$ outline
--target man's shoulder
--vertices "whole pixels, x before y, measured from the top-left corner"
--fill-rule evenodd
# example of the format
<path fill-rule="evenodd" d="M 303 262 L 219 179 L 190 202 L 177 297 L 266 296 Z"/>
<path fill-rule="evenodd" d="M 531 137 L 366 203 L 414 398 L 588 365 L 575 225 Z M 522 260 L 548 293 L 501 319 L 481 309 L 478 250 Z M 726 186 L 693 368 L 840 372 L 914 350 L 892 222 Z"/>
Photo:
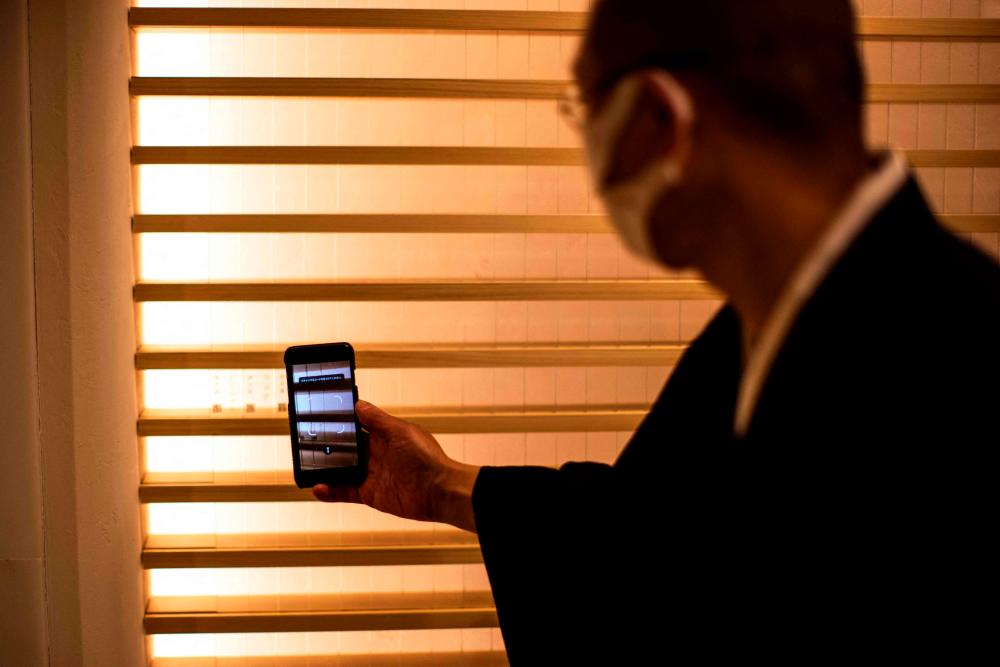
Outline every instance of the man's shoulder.
<path fill-rule="evenodd" d="M 804 305 L 793 328 L 798 335 L 821 339 L 836 334 L 842 344 L 860 345 L 888 339 L 901 343 L 935 339 L 941 341 L 982 333 L 984 328 L 1000 326 L 1000 265 L 984 252 L 945 227 L 930 209 L 913 176 L 858 235 Z"/>
<path fill-rule="evenodd" d="M 856 237 L 798 313 L 764 383 L 750 428 L 759 434 L 791 431 L 809 424 L 836 437 L 850 431 L 886 433 L 893 429 L 915 428 L 918 416 L 929 424 L 971 413 L 985 397 L 976 387 L 988 380 L 996 396 L 996 375 L 1000 366 L 1000 266 L 986 254 L 944 227 L 931 211 L 912 178 Z"/>
<path fill-rule="evenodd" d="M 930 208 L 916 180 L 911 176 L 901 188 L 861 231 L 832 269 L 817 291 L 818 298 L 831 291 L 853 292 L 859 290 L 876 298 L 895 297 L 894 301 L 907 300 L 927 300 L 941 295 L 941 288 L 962 285 L 960 293 L 951 294 L 949 301 L 977 298 L 1000 298 L 1000 265 L 983 251 L 945 227 Z"/>

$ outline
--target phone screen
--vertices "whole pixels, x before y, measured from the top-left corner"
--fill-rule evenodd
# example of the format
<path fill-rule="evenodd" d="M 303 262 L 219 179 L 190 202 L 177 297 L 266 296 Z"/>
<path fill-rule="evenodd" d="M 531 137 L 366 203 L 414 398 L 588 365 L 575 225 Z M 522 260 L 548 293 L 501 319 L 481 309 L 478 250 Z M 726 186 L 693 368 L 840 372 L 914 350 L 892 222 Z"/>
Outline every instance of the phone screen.
<path fill-rule="evenodd" d="M 354 391 L 355 381 L 349 359 L 326 362 L 292 364 L 291 387 L 295 421 L 293 425 L 297 432 L 299 463 L 303 471 L 345 467 L 358 465 L 359 454 L 354 411 Z"/>

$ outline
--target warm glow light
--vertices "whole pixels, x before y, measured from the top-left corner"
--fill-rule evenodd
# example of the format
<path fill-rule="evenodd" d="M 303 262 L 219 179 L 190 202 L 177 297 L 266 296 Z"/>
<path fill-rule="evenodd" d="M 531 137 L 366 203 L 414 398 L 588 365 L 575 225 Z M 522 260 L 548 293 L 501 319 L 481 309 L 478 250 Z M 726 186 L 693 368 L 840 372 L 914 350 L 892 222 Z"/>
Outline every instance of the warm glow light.
<path fill-rule="evenodd" d="M 157 482 L 179 479 L 190 481 L 244 481 L 248 482 L 289 481 L 291 473 L 290 450 L 285 436 L 177 436 L 144 438 L 147 474 Z M 436 437 L 446 452 L 453 457 L 479 464 L 512 465 L 528 463 L 540 465 L 556 465 L 574 458 L 606 462 L 614 461 L 628 434 L 604 433 L 574 434 L 516 434 L 440 434 Z M 150 510 L 161 506 L 151 505 Z"/>
<path fill-rule="evenodd" d="M 630 342 L 681 340 L 680 319 L 700 321 L 717 307 L 717 302 L 609 302 L 605 303 L 565 302 L 377 302 L 302 303 L 152 302 L 139 305 L 143 324 L 142 344 L 152 346 L 225 346 L 281 343 L 282 348 L 293 341 L 348 340 L 376 343 L 399 343 L 396 333 L 405 325 L 407 344 L 436 343 L 519 343 L 611 341 Z M 618 391 L 642 398 L 647 393 L 640 375 L 630 375 Z M 522 371 L 496 368 L 497 375 Z M 370 322 L 386 323 L 376 328 Z M 621 394 L 621 401 L 632 400 Z"/>
<path fill-rule="evenodd" d="M 149 536 L 216 536 L 221 543 L 233 544 L 241 541 L 232 537 L 246 534 L 274 536 L 271 542 L 288 546 L 309 543 L 308 536 L 313 534 L 328 533 L 404 532 L 409 531 L 422 532 L 437 529 L 453 533 L 455 529 L 434 524 L 417 523 L 382 513 L 362 505 L 344 504 L 325 504 L 306 502 L 269 502 L 265 503 L 154 503 L 147 506 L 146 527 Z M 200 545 L 206 540 L 196 540 Z"/>
<path fill-rule="evenodd" d="M 214 233 L 141 233 L 136 242 L 138 281 L 200 283 L 359 280 L 644 278 L 668 275 L 634 259 L 611 234 L 538 234 Z M 360 344 L 447 344 L 678 340 L 682 312 L 705 313 L 717 304 L 538 302 L 347 302 L 335 303 L 148 302 L 138 304 L 142 351 L 280 349 L 292 343 L 347 340 Z M 139 165 L 136 169 L 139 214 L 397 213 L 578 214 L 601 213 L 583 167 L 328 165 Z M 136 30 L 136 76 L 343 77 L 566 79 L 579 39 L 569 35 L 482 32 L 143 28 Z M 136 99 L 136 144 L 154 146 L 384 145 L 393 146 L 580 147 L 579 137 L 559 119 L 555 101 L 166 97 Z M 480 600 L 490 586 L 483 565 L 457 565 L 149 570 L 149 611 L 269 610 L 322 608 L 338 595 L 441 594 Z M 449 526 L 406 521 L 359 505 L 300 502 L 260 503 L 146 503 L 143 513 L 148 547 L 228 547 L 333 545 L 403 539 L 449 543 L 470 539 Z M 359 369 L 358 384 L 367 400 L 401 408 L 515 410 L 534 405 L 636 404 L 655 399 L 669 368 Z M 152 657 L 266 656 L 495 651 L 504 648 L 498 629 L 416 631 L 155 635 Z M 143 438 L 146 483 L 291 484 L 291 454 L 286 436 L 161 436 Z M 144 410 L 179 410 L 206 416 L 283 417 L 278 408 L 286 401 L 283 369 L 174 369 L 139 373 Z M 438 439 L 453 457 L 483 465 L 555 465 L 568 460 L 612 461 L 630 436 L 626 433 L 442 434 Z M 325 6 L 485 9 L 586 10 L 587 0 L 385 2 L 337 0 Z M 324 2 L 267 1 L 244 6 L 324 6 Z M 180 6 L 173 1 L 140 4 Z"/>
<path fill-rule="evenodd" d="M 138 98 L 138 109 L 142 122 L 139 128 L 139 143 L 149 145 L 353 145 L 582 147 L 578 133 L 564 123 L 558 112 L 556 102 L 548 100 L 510 100 L 357 98 L 325 99 L 321 98 L 189 97 L 156 96 Z"/>
<path fill-rule="evenodd" d="M 470 652 L 502 650 L 503 645 L 499 630 L 491 628 L 476 629 L 345 632 L 228 634 L 212 635 L 157 635 L 153 637 L 153 654 L 158 657 L 254 656 L 368 654 L 456 652 Z"/>
<path fill-rule="evenodd" d="M 643 403 L 652 401 L 668 372 L 666 366 L 651 369 L 631 367 L 593 369 L 540 367 L 524 369 L 359 369 L 358 382 L 365 394 L 386 405 L 477 410 L 522 408 L 534 404 L 562 406 L 617 403 Z M 173 409 L 192 408 L 218 412 L 235 410 L 250 413 L 277 409 L 278 403 L 286 403 L 283 371 L 257 370 L 234 371 L 159 370 L 143 372 L 147 407 L 153 409 Z M 352 340 L 351 336 L 343 336 L 343 330 L 331 329 L 336 333 L 327 340 Z"/>
<path fill-rule="evenodd" d="M 149 437 L 145 438 L 146 469 L 148 474 L 161 474 L 165 477 L 172 473 L 204 472 L 206 479 L 211 480 L 214 473 L 232 474 L 241 473 L 252 475 L 262 472 L 291 471 L 291 457 L 288 439 L 283 436 L 187 436 L 183 437 Z"/>
<path fill-rule="evenodd" d="M 171 28 L 145 28 L 137 32 L 136 74 L 140 76 L 279 76 L 445 78 L 565 79 L 578 49 L 579 37 L 572 35 L 483 31 L 470 32 L 396 29 L 383 31 L 319 29 L 303 30 L 293 29 Z M 417 3 L 402 3 L 410 8 Z M 525 9 L 523 1 L 516 9 Z"/>
<path fill-rule="evenodd" d="M 407 346 L 504 344 L 633 343 L 691 340 L 722 302 L 412 302 L 148 302 L 137 304 L 141 350 L 279 350 L 293 343 L 333 341 Z M 635 259 L 613 234 L 329 233 L 216 233 L 142 233 L 136 236 L 137 281 L 187 283 L 398 280 L 642 279 L 678 276 Z M 385 165 L 140 165 L 135 168 L 137 214 L 601 214 L 585 167 Z M 145 77 L 341 77 L 566 80 L 579 45 L 579 36 L 501 31 L 189 28 L 140 28 L 136 30 L 134 75 Z M 546 100 L 148 96 L 135 99 L 136 144 L 148 146 L 302 146 L 581 147 L 580 137 L 559 118 L 556 101 Z M 338 595 L 426 593 L 480 595 L 490 587 L 483 565 L 157 569 L 148 571 L 149 611 L 272 611 L 322 608 Z M 148 503 L 143 507 L 147 548 L 233 548 L 383 544 L 393 541 L 453 543 L 472 538 L 448 526 L 407 521 L 355 504 L 265 502 L 259 503 Z M 512 410 L 535 406 L 639 405 L 656 399 L 671 368 L 647 367 L 438 368 L 358 369 L 361 397 L 394 408 Z M 216 656 L 282 656 L 499 651 L 504 647 L 498 628 L 408 631 L 153 635 L 150 658 L 203 658 L 206 665 Z M 292 484 L 289 438 L 276 436 L 167 436 L 142 438 L 145 483 Z M 139 372 L 143 410 L 180 410 L 191 416 L 284 417 L 278 408 L 287 400 L 283 369 L 184 369 Z M 996 149 L 996 105 L 872 104 L 866 109 L 869 141 L 903 148 Z M 995 44 L 867 41 L 863 46 L 872 83 L 999 84 Z M 557 465 L 570 460 L 613 461 L 632 434 L 620 433 L 444 434 L 437 436 L 448 455 L 478 465 Z M 137 0 L 137 6 L 228 6 L 587 11 L 591 0 Z M 995 169 L 921 169 L 917 175 L 937 208 L 952 213 L 1000 213 Z M 1000 17 L 996 1 L 922 4 L 947 7 L 953 17 Z M 997 234 L 967 235 L 996 255 Z M 880 3 L 900 13 L 922 3 Z"/>
<path fill-rule="evenodd" d="M 316 165 L 142 165 L 137 170 L 142 183 L 139 212 L 146 214 L 237 213 L 426 213 L 579 214 L 600 213 L 599 205 L 590 190 L 589 179 L 583 167 L 522 166 Z M 607 243 L 616 243 L 615 237 L 603 233 L 593 237 Z"/>
<path fill-rule="evenodd" d="M 397 592 L 422 593 L 426 592 L 489 591 L 489 585 L 482 564 L 458 565 L 271 568 L 172 569 L 151 570 L 150 595 L 154 598 L 182 596 L 289 596 Z"/>

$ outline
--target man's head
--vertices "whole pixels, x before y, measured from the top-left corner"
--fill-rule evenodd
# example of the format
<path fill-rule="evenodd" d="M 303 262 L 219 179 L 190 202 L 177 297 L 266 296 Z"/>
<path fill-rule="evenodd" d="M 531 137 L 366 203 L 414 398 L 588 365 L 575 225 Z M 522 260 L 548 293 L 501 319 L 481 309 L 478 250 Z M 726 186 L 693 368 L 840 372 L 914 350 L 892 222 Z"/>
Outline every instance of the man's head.
<path fill-rule="evenodd" d="M 842 186 L 864 161 L 862 110 L 864 83 L 854 38 L 854 18 L 850 0 L 657 0 L 597 0 L 574 71 L 585 114 L 591 162 L 610 209 L 627 210 L 631 197 L 634 211 L 619 218 L 636 220 L 638 180 L 648 183 L 644 217 L 652 217 L 651 241 L 658 259 L 677 269 L 694 264 L 723 226 L 747 214 L 747 197 L 755 182 L 768 177 L 772 166 L 828 180 L 831 190 Z"/>

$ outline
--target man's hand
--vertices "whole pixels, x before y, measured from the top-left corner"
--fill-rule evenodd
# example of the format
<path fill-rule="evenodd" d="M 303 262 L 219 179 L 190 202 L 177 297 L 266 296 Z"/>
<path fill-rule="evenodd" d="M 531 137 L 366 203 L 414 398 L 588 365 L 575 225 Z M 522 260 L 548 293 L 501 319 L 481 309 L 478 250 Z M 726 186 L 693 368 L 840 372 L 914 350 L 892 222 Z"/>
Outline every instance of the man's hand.
<path fill-rule="evenodd" d="M 370 432 L 367 477 L 360 487 L 331 487 L 320 483 L 312 488 L 314 496 L 321 501 L 362 503 L 379 510 L 405 518 L 446 523 L 475 533 L 475 523 L 470 495 L 480 468 L 453 460 L 447 456 L 435 438 L 421 426 L 398 418 L 364 400 L 357 400 L 356 408 L 359 421 Z"/>

